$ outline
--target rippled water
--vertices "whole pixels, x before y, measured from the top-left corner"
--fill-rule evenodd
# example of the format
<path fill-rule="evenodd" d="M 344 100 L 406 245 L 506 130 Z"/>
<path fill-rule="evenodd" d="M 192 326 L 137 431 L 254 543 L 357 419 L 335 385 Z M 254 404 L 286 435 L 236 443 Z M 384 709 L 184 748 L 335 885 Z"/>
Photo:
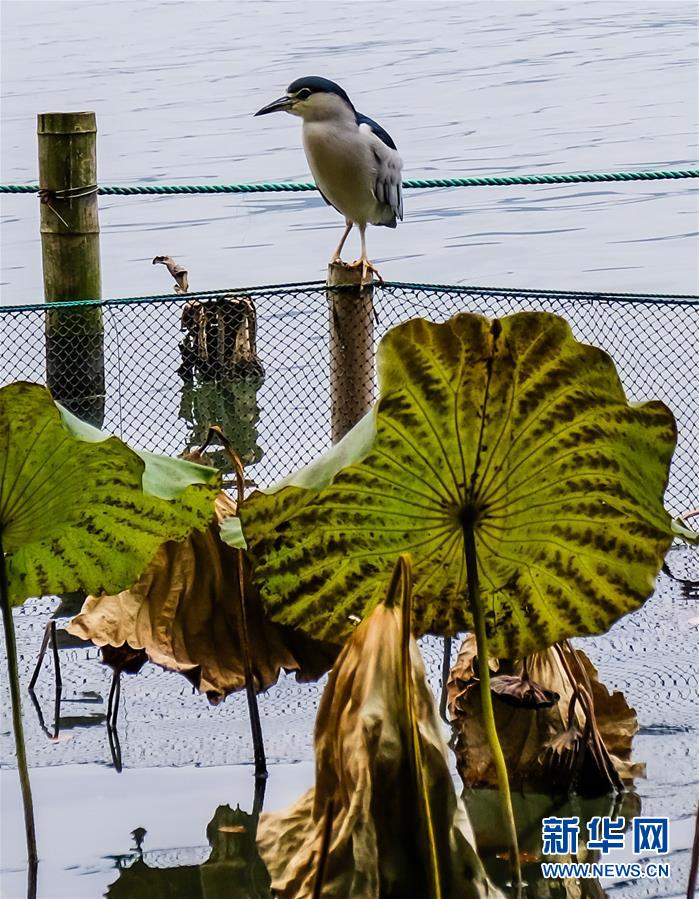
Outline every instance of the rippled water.
<path fill-rule="evenodd" d="M 35 113 L 48 110 L 95 109 L 98 115 L 100 180 L 105 183 L 201 183 L 308 178 L 297 121 L 285 116 L 253 120 L 250 113 L 280 94 L 291 78 L 312 72 L 333 77 L 346 87 L 358 107 L 388 128 L 404 156 L 406 177 L 696 166 L 697 155 L 696 13 L 694 4 L 568 3 L 115 3 L 3 3 L 3 86 L 2 182 L 35 182 Z M 155 865 L 195 863 L 204 853 L 206 825 L 221 802 L 250 808 L 249 744 L 244 698 L 237 695 L 213 710 L 181 680 L 149 665 L 138 678 L 125 678 L 120 731 L 124 773 L 112 772 L 104 718 L 108 676 L 93 650 L 65 645 L 61 739 L 52 743 L 24 693 L 42 859 L 40 894 L 45 899 L 96 897 L 116 878 L 118 857 L 129 854 L 132 828 L 147 827 L 146 856 Z M 412 191 L 406 196 L 406 220 L 398 230 L 371 229 L 368 247 L 386 278 L 505 286 L 697 293 L 697 191 L 688 181 L 645 184 Z M 158 293 L 171 289 L 164 270 L 149 263 L 155 254 L 170 254 L 188 267 L 193 289 L 321 277 L 338 235 L 339 217 L 315 195 L 100 199 L 104 296 Z M 585 643 L 608 685 L 626 690 L 642 724 L 635 754 L 649 762 L 649 779 L 639 784 L 644 814 L 668 814 L 677 833 L 672 880 L 606 885 L 623 896 L 676 896 L 684 890 L 693 811 L 698 791 L 697 600 L 683 598 L 665 578 L 652 602 L 605 637 Z M 285 683 L 261 699 L 272 770 L 267 808 L 282 808 L 311 782 L 311 725 L 321 688 Z M 3 197 L 2 300 L 8 304 L 39 301 L 42 294 L 37 204 L 34 197 Z M 23 842 L 14 771 L 2 771 L 3 894 L 13 899 L 23 891 Z M 35 600 L 16 613 L 24 684 L 52 602 Z M 38 690 L 44 727 L 53 733 L 52 695 L 48 670 Z M 5 684 L 1 704 L 3 760 L 12 759 Z M 425 649 L 435 685 L 439 666 L 438 647 L 428 642 Z"/>
<path fill-rule="evenodd" d="M 283 114 L 254 120 L 250 115 L 300 74 L 322 73 L 344 84 L 358 108 L 383 123 L 405 157 L 405 176 L 685 167 L 697 164 L 698 106 L 696 7 L 690 3 L 560 3 L 550 2 L 386 3 L 138 3 L 3 3 L 3 183 L 36 181 L 36 112 L 93 108 L 98 116 L 100 180 L 105 183 L 204 183 L 308 179 L 297 120 Z M 409 191 L 404 224 L 396 231 L 371 228 L 368 248 L 387 279 L 507 286 L 697 293 L 697 190 L 688 181 L 645 184 Z M 316 195 L 275 195 L 249 197 L 101 198 L 103 281 L 105 297 L 170 291 L 167 272 L 150 264 L 155 254 L 171 254 L 188 268 L 193 290 L 321 277 L 338 237 L 339 216 Z M 3 302 L 30 302 L 42 298 L 36 197 L 3 197 Z"/>
<path fill-rule="evenodd" d="M 119 877 L 119 866 L 134 863 L 132 830 L 144 826 L 147 865 L 157 867 L 198 864 L 207 857 L 206 826 L 221 803 L 251 810 L 253 785 L 248 719 L 244 694 L 233 695 L 214 709 L 180 677 L 148 664 L 138 676 L 124 676 L 118 726 L 118 750 L 124 772 L 116 774 L 104 718 L 111 671 L 100 664 L 98 652 L 59 632 L 64 691 L 58 719 L 59 737 L 52 740 L 56 724 L 51 663 L 47 663 L 37 687 L 37 709 L 24 691 L 25 724 L 34 788 L 41 867 L 39 895 L 47 899 L 94 899 Z M 605 889 L 624 899 L 681 896 L 686 888 L 694 815 L 698 795 L 699 675 L 696 662 L 699 652 L 699 596 L 689 597 L 663 574 L 656 593 L 640 611 L 618 623 L 606 636 L 577 642 L 592 657 L 609 689 L 622 689 L 639 716 L 640 731 L 634 742 L 635 759 L 647 762 L 648 777 L 636 783 L 643 816 L 668 816 L 671 822 L 671 879 L 604 883 Z M 260 698 L 263 731 L 271 772 L 265 808 L 282 809 L 313 783 L 312 727 L 323 684 L 298 685 L 293 678 L 284 678 Z M 2 797 L 4 899 L 22 897 L 24 842 L 16 774 L 6 769 L 0 775 Z M 15 615 L 22 684 L 28 683 L 45 623 L 56 605 L 53 600 L 30 601 Z M 427 637 L 421 645 L 432 687 L 440 691 L 441 641 Z M 0 747 L 7 761 L 13 752 L 8 716 L 9 698 L 6 683 L 0 687 L 3 722 Z M 699 579 L 696 554 L 672 552 L 671 565 L 676 574 Z M 492 805 L 485 826 L 492 835 Z"/>

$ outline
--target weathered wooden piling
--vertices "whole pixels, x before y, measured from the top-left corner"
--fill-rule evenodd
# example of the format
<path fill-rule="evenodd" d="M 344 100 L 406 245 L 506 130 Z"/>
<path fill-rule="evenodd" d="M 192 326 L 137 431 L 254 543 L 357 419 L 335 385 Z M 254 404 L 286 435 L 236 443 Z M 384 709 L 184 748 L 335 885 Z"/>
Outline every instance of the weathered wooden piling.
<path fill-rule="evenodd" d="M 331 438 L 333 443 L 337 442 L 362 418 L 372 405 L 375 366 L 374 361 L 374 326 L 373 283 L 363 284 L 361 268 L 348 266 L 342 263 L 333 263 L 328 266 L 327 297 L 329 316 L 330 380 L 331 390 Z"/>
<path fill-rule="evenodd" d="M 41 229 L 44 294 L 46 303 L 100 299 L 101 295 L 96 150 L 96 118 L 93 112 L 47 113 L 38 115 L 39 182 L 41 202 Z M 103 332 L 102 311 L 95 305 L 73 306 L 46 311 L 46 379 L 54 397 L 78 416 L 98 426 L 103 423 L 105 395 Z"/>

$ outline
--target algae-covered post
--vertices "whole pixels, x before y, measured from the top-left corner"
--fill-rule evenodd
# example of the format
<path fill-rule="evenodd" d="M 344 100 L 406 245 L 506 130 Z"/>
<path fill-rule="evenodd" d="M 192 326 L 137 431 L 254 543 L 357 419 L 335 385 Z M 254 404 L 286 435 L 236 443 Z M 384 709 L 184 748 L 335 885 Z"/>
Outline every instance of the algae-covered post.
<path fill-rule="evenodd" d="M 333 443 L 338 442 L 363 416 L 370 409 L 373 399 L 374 373 L 374 328 L 373 283 L 362 283 L 362 270 L 360 266 L 352 267 L 340 262 L 328 266 L 327 295 L 329 314 L 330 377 L 331 395 L 331 438 Z"/>
<path fill-rule="evenodd" d="M 41 228 L 44 292 L 46 303 L 100 299 L 101 292 L 96 152 L 96 118 L 93 112 L 39 114 L 37 123 L 41 209 Z M 46 378 L 55 398 L 75 414 L 97 426 L 103 425 L 105 390 L 102 311 L 98 306 L 88 304 L 46 310 Z"/>

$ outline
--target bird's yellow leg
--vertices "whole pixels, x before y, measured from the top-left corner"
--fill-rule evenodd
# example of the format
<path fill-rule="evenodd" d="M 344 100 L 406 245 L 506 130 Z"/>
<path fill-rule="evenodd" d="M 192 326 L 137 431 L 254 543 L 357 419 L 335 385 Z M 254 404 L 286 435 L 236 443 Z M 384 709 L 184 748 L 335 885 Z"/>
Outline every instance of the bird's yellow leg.
<path fill-rule="evenodd" d="M 349 264 L 352 268 L 361 266 L 362 272 L 361 283 L 371 283 L 373 279 L 372 275 L 376 276 L 379 282 L 383 285 L 384 281 L 379 271 L 367 257 L 359 257 L 361 258 Z"/>
<path fill-rule="evenodd" d="M 384 281 L 379 271 L 371 262 L 368 258 L 367 254 L 365 232 L 367 226 L 359 226 L 361 241 L 361 255 L 359 259 L 349 265 L 353 267 L 361 266 L 362 270 L 362 275 L 361 279 L 362 283 L 370 283 L 372 279 L 370 273 L 376 275 L 380 283 L 384 285 Z"/>
<path fill-rule="evenodd" d="M 341 252 L 348 236 L 353 226 L 352 222 L 346 219 L 346 227 L 338 245 L 330 261 L 331 265 L 342 261 L 341 256 Z"/>

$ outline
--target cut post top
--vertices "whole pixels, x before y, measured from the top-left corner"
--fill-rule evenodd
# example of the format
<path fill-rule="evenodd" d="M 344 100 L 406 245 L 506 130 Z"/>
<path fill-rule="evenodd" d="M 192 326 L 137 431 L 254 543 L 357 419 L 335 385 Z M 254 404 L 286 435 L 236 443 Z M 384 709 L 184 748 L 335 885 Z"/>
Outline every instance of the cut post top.
<path fill-rule="evenodd" d="M 88 111 L 80 112 L 59 112 L 39 113 L 37 117 L 37 134 L 63 134 L 86 133 L 96 133 L 97 129 L 96 122 L 96 113 Z"/>

